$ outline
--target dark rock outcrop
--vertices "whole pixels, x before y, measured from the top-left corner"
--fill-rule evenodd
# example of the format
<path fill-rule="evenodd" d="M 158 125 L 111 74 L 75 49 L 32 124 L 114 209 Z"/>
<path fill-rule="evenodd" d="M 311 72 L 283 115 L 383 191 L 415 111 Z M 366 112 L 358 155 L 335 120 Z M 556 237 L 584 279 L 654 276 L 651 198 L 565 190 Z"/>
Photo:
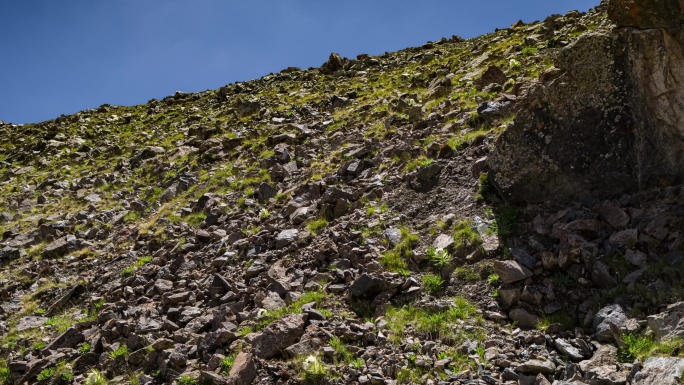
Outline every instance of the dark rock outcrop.
<path fill-rule="evenodd" d="M 684 97 L 684 35 L 681 28 L 682 8 L 674 0 L 665 2 L 621 0 L 613 0 L 608 5 L 612 19 L 619 27 L 611 33 L 588 33 L 561 51 L 555 62 L 556 68 L 543 73 L 539 82 L 529 87 L 520 102 L 516 122 L 498 138 L 495 152 L 488 158 L 494 182 L 506 200 L 514 202 L 565 201 L 589 196 L 600 197 L 612 196 L 649 186 L 671 184 L 684 177 Z"/>

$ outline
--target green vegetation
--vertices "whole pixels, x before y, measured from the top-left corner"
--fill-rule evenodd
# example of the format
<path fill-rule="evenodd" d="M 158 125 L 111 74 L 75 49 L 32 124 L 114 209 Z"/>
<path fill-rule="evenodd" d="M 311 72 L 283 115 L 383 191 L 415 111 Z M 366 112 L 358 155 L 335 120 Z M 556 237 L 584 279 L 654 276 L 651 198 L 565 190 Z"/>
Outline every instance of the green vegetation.
<path fill-rule="evenodd" d="M 443 249 L 428 248 L 427 253 L 428 258 L 430 262 L 434 265 L 439 268 L 444 268 L 448 266 L 452 263 L 453 257 L 447 250 Z"/>
<path fill-rule="evenodd" d="M 234 364 L 236 356 L 238 356 L 234 353 L 232 353 L 227 356 L 221 361 L 221 369 L 222 373 L 227 374 L 229 373 Z"/>
<path fill-rule="evenodd" d="M 198 384 L 198 380 L 196 378 L 186 375 L 182 375 L 178 380 L 178 385 L 196 385 Z"/>
<path fill-rule="evenodd" d="M 60 315 L 62 316 L 57 316 L 49 318 L 46 322 L 46 325 L 51 326 L 60 334 L 65 332 L 69 328 L 73 325 L 73 319 L 66 315 Z"/>
<path fill-rule="evenodd" d="M 496 274 L 490 274 L 487 279 L 487 282 L 492 285 L 498 285 L 500 282 L 500 277 Z"/>
<path fill-rule="evenodd" d="M 55 373 L 55 368 L 53 367 L 49 367 L 44 369 L 38 374 L 37 379 L 40 382 L 51 380 L 54 377 Z"/>
<path fill-rule="evenodd" d="M 478 180 L 478 192 L 475 198 L 477 202 L 482 202 L 491 197 L 496 195 L 496 190 L 493 185 L 491 181 L 488 173 L 481 173 Z"/>
<path fill-rule="evenodd" d="M 424 276 L 422 280 L 424 285 L 426 289 L 430 294 L 434 294 L 438 293 L 442 289 L 445 282 L 443 278 L 439 275 L 431 274 L 427 274 L 429 275 Z"/>
<path fill-rule="evenodd" d="M 303 369 L 303 378 L 305 383 L 312 384 L 322 384 L 328 375 L 327 370 L 321 361 L 315 356 L 312 355 L 307 357 L 304 361 L 302 365 Z"/>
<path fill-rule="evenodd" d="M 91 370 L 91 371 L 86 378 L 86 385 L 108 385 L 108 381 L 104 374 L 99 371 L 95 369 Z"/>
<path fill-rule="evenodd" d="M 288 306 L 280 309 L 266 312 L 257 325 L 257 331 L 262 329 L 271 323 L 287 315 L 294 314 L 300 314 L 302 306 L 309 303 L 314 303 L 318 305 L 324 302 L 328 297 L 327 293 L 320 291 L 311 291 L 303 294 L 298 299 Z"/>
<path fill-rule="evenodd" d="M 574 319 L 566 314 L 562 314 L 561 312 L 557 312 L 550 315 L 543 315 L 541 321 L 537 325 L 537 329 L 541 331 L 546 331 L 550 325 L 555 324 L 559 324 L 563 326 L 567 330 L 573 330 L 576 325 L 576 323 Z"/>
<path fill-rule="evenodd" d="M 339 337 L 333 336 L 329 341 L 329 345 L 335 350 L 336 356 L 335 358 L 337 363 L 343 363 L 348 364 L 353 362 L 355 358 L 353 354 L 349 351 L 346 345 Z"/>
<path fill-rule="evenodd" d="M 128 356 L 128 349 L 127 345 L 121 345 L 116 349 L 109 353 L 110 358 L 114 359 L 115 360 L 122 358 L 124 358 Z"/>
<path fill-rule="evenodd" d="M 478 247 L 482 244 L 482 239 L 475 229 L 472 221 L 468 219 L 462 219 L 455 223 L 453 227 L 453 232 L 454 244 L 457 250 L 457 254 L 466 253 Z"/>
<path fill-rule="evenodd" d="M 153 258 L 154 257 L 148 256 L 146 257 L 142 257 L 138 258 L 138 259 L 134 265 L 135 268 L 141 267 L 151 262 Z"/>
<path fill-rule="evenodd" d="M 661 341 L 657 341 L 650 336 L 645 336 L 632 333 L 627 333 L 622 335 L 624 346 L 618 347 L 618 358 L 621 362 L 630 363 L 634 362 L 634 360 L 645 361 L 647 358 L 655 356 L 682 356 L 682 349 L 684 342 L 681 338 L 667 339 Z"/>
<path fill-rule="evenodd" d="M 409 232 L 408 228 L 400 228 L 401 234 L 401 241 L 395 245 L 393 249 L 386 251 L 381 257 L 380 261 L 384 267 L 391 271 L 397 272 L 405 274 L 408 270 L 408 260 L 411 258 L 413 249 L 417 244 L 419 240 L 418 236 Z"/>
<path fill-rule="evenodd" d="M 307 228 L 312 234 L 317 235 L 319 234 L 321 230 L 328 226 L 329 222 L 324 218 L 320 218 L 309 221 L 306 226 Z"/>
<path fill-rule="evenodd" d="M 503 206 L 498 208 L 495 212 L 495 221 L 490 225 L 489 230 L 493 233 L 503 238 L 508 237 L 516 231 L 517 225 L 518 213 L 516 209 L 512 207 L 508 206 Z"/>
<path fill-rule="evenodd" d="M 399 308 L 390 307 L 387 311 L 386 316 L 390 333 L 389 339 L 398 344 L 406 334 L 410 327 L 414 329 L 418 334 L 425 338 L 460 341 L 461 337 L 460 332 L 453 327 L 458 321 L 468 319 L 474 315 L 476 308 L 465 299 L 460 297 L 454 299 L 454 305 L 442 311 L 436 311 L 423 309 L 419 309 L 409 305 Z"/>

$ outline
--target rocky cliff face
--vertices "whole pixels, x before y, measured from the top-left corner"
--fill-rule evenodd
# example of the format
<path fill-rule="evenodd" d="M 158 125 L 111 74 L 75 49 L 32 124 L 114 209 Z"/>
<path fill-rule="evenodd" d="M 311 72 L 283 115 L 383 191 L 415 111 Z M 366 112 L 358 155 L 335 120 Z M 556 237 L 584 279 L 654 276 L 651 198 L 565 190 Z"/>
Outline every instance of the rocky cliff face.
<path fill-rule="evenodd" d="M 322 67 L 303 71 L 294 67 L 259 79 L 196 94 L 180 93 L 139 106 L 104 106 L 47 122 L 22 126 L 0 123 L 0 380 L 0 384 L 291 384 L 380 385 L 415 384 L 656 384 L 680 381 L 684 359 L 676 357 L 684 348 L 684 187 L 648 185 L 656 181 L 665 184 L 679 177 L 682 108 L 681 33 L 671 11 L 676 2 L 614 2 L 584 14 L 552 15 L 542 22 L 515 25 L 475 39 L 446 39 L 375 57 L 360 55 L 353 61 L 333 53 Z M 551 200 L 543 205 L 507 205 L 492 187 L 492 180 L 512 202 Z M 595 199 L 638 188 L 641 179 L 645 192 L 612 199 Z M 487 158 L 495 171 L 487 178 Z"/>
<path fill-rule="evenodd" d="M 682 28 L 682 4 L 674 0 L 662 2 L 650 1 L 614 1 L 606 4 L 611 20 L 616 26 L 615 30 L 585 35 L 560 53 L 555 62 L 556 67 L 546 73 L 527 92 L 515 122 L 497 141 L 496 150 L 489 159 L 494 181 L 506 199 L 515 202 L 565 201 L 590 196 L 607 197 L 656 185 L 667 185 L 684 177 L 684 35 Z"/>

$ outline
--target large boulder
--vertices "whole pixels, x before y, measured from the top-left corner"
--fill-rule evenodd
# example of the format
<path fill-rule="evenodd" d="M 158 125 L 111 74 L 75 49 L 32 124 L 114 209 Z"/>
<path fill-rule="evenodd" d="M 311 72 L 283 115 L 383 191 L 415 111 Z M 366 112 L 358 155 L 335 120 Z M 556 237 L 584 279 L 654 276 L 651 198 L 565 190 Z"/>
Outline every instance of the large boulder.
<path fill-rule="evenodd" d="M 261 332 L 252 336 L 251 340 L 253 352 L 258 358 L 265 359 L 269 359 L 281 354 L 288 347 L 298 342 L 304 333 L 305 321 L 305 316 L 300 314 L 285 317 L 271 324 Z"/>
<path fill-rule="evenodd" d="M 644 29 L 651 28 L 658 28 L 677 29 L 681 28 L 682 20 L 682 12 L 684 9 L 684 3 L 680 0 L 614 0 L 609 2 L 608 7 L 608 14 L 611 20 L 619 27 L 631 27 Z"/>
<path fill-rule="evenodd" d="M 684 370 L 684 359 L 679 358 L 659 357 L 654 357 L 646 360 L 642 369 L 634 377 L 633 385 L 652 385 L 656 384 L 661 385 L 678 385 L 682 383 L 682 373 Z"/>
<path fill-rule="evenodd" d="M 506 200 L 514 202 L 569 201 L 587 196 L 604 197 L 617 195 L 647 186 L 677 183 L 684 178 L 684 130 L 680 124 L 684 119 L 684 33 L 680 27 L 682 18 L 681 1 L 675 0 L 610 0 L 609 6 L 613 20 L 618 26 L 627 26 L 635 28 L 618 28 L 610 32 L 589 32 L 562 50 L 555 61 L 556 68 L 544 73 L 538 82 L 530 86 L 517 101 L 518 112 L 514 123 L 497 139 L 495 151 L 488 157 L 492 181 Z"/>

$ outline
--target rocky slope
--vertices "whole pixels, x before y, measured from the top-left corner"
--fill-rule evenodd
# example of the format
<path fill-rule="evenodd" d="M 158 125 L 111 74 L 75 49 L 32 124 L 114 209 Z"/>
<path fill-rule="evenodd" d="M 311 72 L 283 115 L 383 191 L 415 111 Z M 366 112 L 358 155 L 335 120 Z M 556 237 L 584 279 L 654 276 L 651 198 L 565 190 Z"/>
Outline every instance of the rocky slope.
<path fill-rule="evenodd" d="M 681 16 L 678 3 L 614 1 L 585 14 L 573 12 L 528 25 L 521 23 L 475 39 L 447 38 L 376 58 L 364 54 L 351 61 L 333 53 L 323 67 L 305 70 L 293 68 L 256 80 L 195 94 L 182 93 L 134 107 L 107 106 L 38 124 L 19 126 L 0 122 L 0 227 L 0 384 L 59 383 L 400 384 L 633 384 L 678 383 L 684 364 L 680 358 L 684 246 L 684 190 L 676 185 L 681 119 L 681 50 Z M 648 148 L 648 171 L 633 168 L 635 138 L 651 129 L 662 129 L 666 146 Z M 668 70 L 663 87 L 641 75 L 659 66 Z M 638 39 L 658 42 L 644 50 Z"/>

